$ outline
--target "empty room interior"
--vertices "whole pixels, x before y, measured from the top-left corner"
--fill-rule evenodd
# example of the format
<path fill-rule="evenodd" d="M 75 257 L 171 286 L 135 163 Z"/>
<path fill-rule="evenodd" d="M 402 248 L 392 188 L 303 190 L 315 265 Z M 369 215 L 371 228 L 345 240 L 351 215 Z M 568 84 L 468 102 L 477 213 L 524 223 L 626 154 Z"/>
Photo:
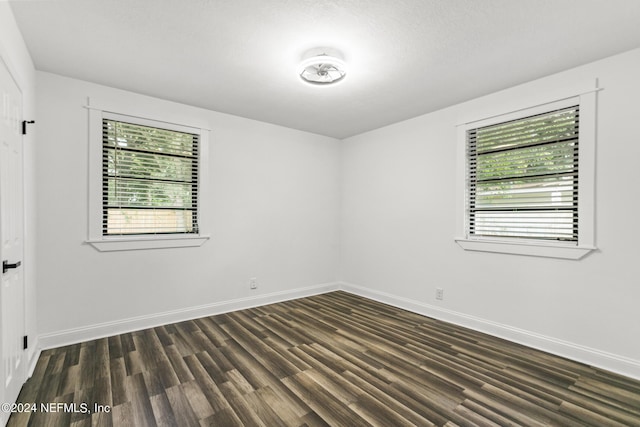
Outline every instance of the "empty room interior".
<path fill-rule="evenodd" d="M 3 97 L 0 140 L 1 326 L 2 376 L 0 426 L 370 426 L 640 425 L 640 292 L 637 217 L 640 210 L 638 183 L 640 94 L 640 2 L 633 0 L 484 0 L 302 1 L 0 0 L 0 80 Z"/>

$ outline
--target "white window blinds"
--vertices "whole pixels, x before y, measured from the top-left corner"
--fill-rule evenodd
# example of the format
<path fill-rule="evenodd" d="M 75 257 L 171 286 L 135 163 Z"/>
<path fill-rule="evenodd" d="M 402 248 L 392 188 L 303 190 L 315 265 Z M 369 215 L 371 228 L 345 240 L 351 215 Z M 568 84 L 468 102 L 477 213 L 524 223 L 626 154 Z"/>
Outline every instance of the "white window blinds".
<path fill-rule="evenodd" d="M 551 241 L 578 242 L 578 152 L 579 110 L 578 105 L 542 114 L 489 126 L 467 130 L 468 177 L 468 228 L 470 237 L 482 237 L 532 239 Z"/>
<path fill-rule="evenodd" d="M 199 135 L 107 119 L 102 120 L 103 161 L 102 200 L 103 213 L 102 220 L 102 234 L 105 235 L 198 234 L 198 165 Z"/>

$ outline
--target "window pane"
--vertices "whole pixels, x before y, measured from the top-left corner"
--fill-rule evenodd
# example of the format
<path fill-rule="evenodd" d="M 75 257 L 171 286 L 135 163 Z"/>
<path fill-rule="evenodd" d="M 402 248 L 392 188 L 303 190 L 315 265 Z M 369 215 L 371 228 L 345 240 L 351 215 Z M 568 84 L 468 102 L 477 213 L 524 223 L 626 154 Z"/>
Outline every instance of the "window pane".
<path fill-rule="evenodd" d="M 132 234 L 185 233 L 197 233 L 198 135 L 109 120 L 103 120 L 103 235 Z"/>
<path fill-rule="evenodd" d="M 477 155 L 477 180 L 480 181 L 500 178 L 564 173 L 573 171 L 575 167 L 577 158 L 577 145 L 575 141 L 569 141 L 525 148 L 515 149 L 488 154 Z"/>
<path fill-rule="evenodd" d="M 113 208 L 106 211 L 105 227 L 109 235 L 145 234 L 190 233 L 194 232 L 193 215 L 193 211 L 175 210 L 151 210 L 129 209 L 121 209 Z"/>
<path fill-rule="evenodd" d="M 107 174 L 110 176 L 131 177 L 190 182 L 194 181 L 198 178 L 193 175 L 194 167 L 194 159 L 167 156 L 163 155 L 116 150 L 109 149 L 105 151 L 105 160 L 107 163 Z"/>
<path fill-rule="evenodd" d="M 479 236 L 491 236 L 517 238 L 577 241 L 578 181 L 578 106 L 468 131 L 469 175 L 469 234 Z"/>
<path fill-rule="evenodd" d="M 501 149 L 515 148 L 521 146 L 561 140 L 566 139 L 577 138 L 578 132 L 578 107 L 574 107 L 563 110 L 539 115 L 477 129 L 478 140 L 477 147 L 479 153 Z"/>
<path fill-rule="evenodd" d="M 475 200 L 475 208 L 478 210 L 490 208 L 520 208 L 535 207 L 572 208 L 574 204 L 574 187 L 578 176 L 571 176 L 554 177 L 542 179 L 535 179 L 509 180 L 487 183 L 478 183 L 476 187 Z"/>
<path fill-rule="evenodd" d="M 112 179 L 107 180 L 108 190 L 106 204 L 110 206 L 133 207 L 182 207 L 195 206 L 192 196 L 192 186 L 188 184 L 173 183 L 133 180 L 127 179 Z"/>
<path fill-rule="evenodd" d="M 553 240 L 574 240 L 574 235 L 577 231 L 573 212 L 548 212 L 544 211 L 512 212 L 476 212 L 472 219 L 473 234 L 485 236 L 512 237 Z"/>
<path fill-rule="evenodd" d="M 194 146 L 193 141 L 194 135 L 186 133 L 110 120 L 104 120 L 103 125 L 103 142 L 105 146 L 124 148 L 176 155 L 190 156 L 195 157 L 197 154 L 197 146 Z"/>

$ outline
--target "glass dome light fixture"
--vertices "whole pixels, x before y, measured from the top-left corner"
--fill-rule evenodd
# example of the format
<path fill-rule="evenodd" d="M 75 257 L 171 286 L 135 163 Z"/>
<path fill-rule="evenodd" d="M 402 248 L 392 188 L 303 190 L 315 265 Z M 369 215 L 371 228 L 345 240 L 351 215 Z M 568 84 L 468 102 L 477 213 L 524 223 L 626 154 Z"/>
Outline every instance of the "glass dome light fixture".
<path fill-rule="evenodd" d="M 346 67 L 344 61 L 339 57 L 337 52 L 329 54 L 322 51 L 322 53 L 313 53 L 307 55 L 300 64 L 298 72 L 302 80 L 309 83 L 319 85 L 327 85 L 339 82 L 346 76 Z"/>

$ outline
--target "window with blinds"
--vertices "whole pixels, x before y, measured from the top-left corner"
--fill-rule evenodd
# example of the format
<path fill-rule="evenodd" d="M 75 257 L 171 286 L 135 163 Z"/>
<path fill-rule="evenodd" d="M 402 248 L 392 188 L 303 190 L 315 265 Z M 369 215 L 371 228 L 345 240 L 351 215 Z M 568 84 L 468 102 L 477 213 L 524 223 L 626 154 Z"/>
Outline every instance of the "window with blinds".
<path fill-rule="evenodd" d="M 468 230 L 470 237 L 484 237 L 572 242 L 578 242 L 578 156 L 579 106 L 570 107 L 516 120 L 468 130 L 467 135 L 468 175 Z"/>
<path fill-rule="evenodd" d="M 198 166 L 199 135 L 107 119 L 102 119 L 102 234 L 106 236 L 129 235 L 183 234 L 198 234 Z"/>

